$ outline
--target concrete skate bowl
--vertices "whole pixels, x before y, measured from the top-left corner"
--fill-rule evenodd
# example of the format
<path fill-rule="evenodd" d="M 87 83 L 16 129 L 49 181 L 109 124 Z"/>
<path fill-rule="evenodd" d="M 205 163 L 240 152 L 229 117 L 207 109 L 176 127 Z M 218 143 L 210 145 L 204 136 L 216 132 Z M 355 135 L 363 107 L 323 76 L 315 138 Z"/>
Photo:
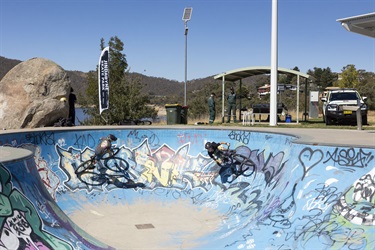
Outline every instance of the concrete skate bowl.
<path fill-rule="evenodd" d="M 1 210 L 1 249 L 372 249 L 375 244 L 375 149 L 359 147 L 316 146 L 296 143 L 296 136 L 236 129 L 196 129 L 187 126 L 182 129 L 124 127 L 92 129 L 40 130 L 21 131 L 16 133 L 5 132 L 0 135 Z M 115 145 L 120 148 L 119 154 L 129 165 L 129 172 L 133 179 L 145 184 L 145 188 L 120 188 L 113 184 L 92 185 L 82 182 L 75 174 L 75 169 L 92 155 L 100 137 L 104 137 L 110 133 L 115 134 L 119 138 Z M 254 162 L 256 171 L 249 177 L 240 176 L 231 183 L 222 183 L 219 168 L 207 155 L 204 146 L 207 141 L 226 142 Z"/>

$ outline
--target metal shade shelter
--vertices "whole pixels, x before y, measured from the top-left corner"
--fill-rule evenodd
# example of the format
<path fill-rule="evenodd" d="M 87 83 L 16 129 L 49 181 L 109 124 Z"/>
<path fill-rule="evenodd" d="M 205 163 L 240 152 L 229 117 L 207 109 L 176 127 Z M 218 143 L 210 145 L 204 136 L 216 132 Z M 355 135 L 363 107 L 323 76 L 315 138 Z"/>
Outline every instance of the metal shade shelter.
<path fill-rule="evenodd" d="M 270 74 L 271 70 L 271 66 L 252 66 L 254 67 L 241 68 L 222 73 L 215 76 L 214 75 L 214 79 L 218 80 L 222 80 L 222 120 L 225 116 L 224 110 L 225 88 L 225 81 L 234 82 L 240 80 L 240 85 L 242 79 L 245 78 L 257 75 Z M 311 76 L 297 71 L 284 68 L 278 67 L 278 74 L 289 74 L 297 76 L 297 101 L 296 110 L 297 114 L 299 113 L 299 103 L 300 81 L 300 77 L 305 78 L 307 87 L 307 79 L 311 78 Z M 298 115 L 297 115 L 296 122 L 299 123 L 299 119 Z"/>
<path fill-rule="evenodd" d="M 339 19 L 335 20 L 342 23 L 340 24 L 348 31 L 375 38 L 375 12 L 371 13 L 351 17 Z"/>

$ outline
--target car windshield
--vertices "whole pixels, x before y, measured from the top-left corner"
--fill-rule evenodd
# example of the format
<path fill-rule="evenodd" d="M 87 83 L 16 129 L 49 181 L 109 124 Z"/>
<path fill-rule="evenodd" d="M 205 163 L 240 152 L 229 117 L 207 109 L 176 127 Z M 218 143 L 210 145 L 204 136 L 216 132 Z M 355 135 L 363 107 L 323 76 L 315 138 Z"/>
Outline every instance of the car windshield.
<path fill-rule="evenodd" d="M 340 100 L 357 100 L 358 98 L 357 94 L 355 93 L 357 92 L 336 92 L 331 94 L 331 101 Z"/>

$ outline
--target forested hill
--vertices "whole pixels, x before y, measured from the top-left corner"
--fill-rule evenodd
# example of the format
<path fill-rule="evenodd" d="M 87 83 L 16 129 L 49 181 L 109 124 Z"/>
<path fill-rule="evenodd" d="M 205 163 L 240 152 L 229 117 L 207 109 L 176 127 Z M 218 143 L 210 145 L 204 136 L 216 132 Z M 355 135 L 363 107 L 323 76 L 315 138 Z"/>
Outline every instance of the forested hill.
<path fill-rule="evenodd" d="M 155 96 L 164 96 L 181 95 L 184 90 L 184 82 L 180 82 L 159 77 L 152 77 L 137 73 L 130 73 L 130 76 L 133 77 L 139 78 L 144 85 L 143 91 L 148 94 Z M 84 94 L 87 87 L 87 73 L 79 71 L 67 71 L 68 74 L 71 81 L 71 84 L 76 93 Z M 22 61 L 14 59 L 10 59 L 0 56 L 0 80 L 5 76 L 7 72 Z M 199 79 L 189 80 L 187 85 L 188 91 L 192 91 L 197 89 L 201 89 L 208 81 L 213 81 L 213 75 L 208 77 Z"/>
<path fill-rule="evenodd" d="M 8 71 L 21 62 L 20 60 L 10 59 L 0 56 L 0 66 L 1 64 L 0 71 L 0 80 L 5 76 Z"/>

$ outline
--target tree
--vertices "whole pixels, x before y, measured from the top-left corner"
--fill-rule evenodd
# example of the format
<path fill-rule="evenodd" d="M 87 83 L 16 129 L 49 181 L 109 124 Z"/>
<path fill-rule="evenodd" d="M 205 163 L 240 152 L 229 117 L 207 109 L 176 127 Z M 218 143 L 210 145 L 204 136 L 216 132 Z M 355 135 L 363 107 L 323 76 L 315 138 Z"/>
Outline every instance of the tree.
<path fill-rule="evenodd" d="M 360 93 L 362 97 L 367 97 L 366 103 L 368 106 L 370 110 L 375 110 L 375 87 L 374 89 L 375 83 L 375 73 L 373 72 L 367 72 L 363 70 L 359 70 L 358 72 L 359 76 L 359 82 L 357 86 L 357 89 L 359 93 Z"/>
<path fill-rule="evenodd" d="M 296 84 L 297 82 L 297 76 L 293 74 L 287 74 L 286 77 L 286 84 Z M 299 68 L 296 66 L 292 69 L 295 71 L 296 71 L 300 72 Z"/>
<path fill-rule="evenodd" d="M 322 84 L 323 89 L 333 86 L 335 81 L 337 80 L 337 74 L 332 72 L 330 68 L 328 66 L 325 70 L 324 68 L 320 79 L 320 80 Z"/>
<path fill-rule="evenodd" d="M 314 68 L 313 70 L 308 70 L 307 74 L 308 74 L 312 76 L 314 80 L 314 82 L 318 87 L 318 88 L 323 90 L 329 87 L 333 86 L 337 79 L 337 74 L 332 72 L 330 68 L 328 67 L 324 69 L 315 67 Z"/>
<path fill-rule="evenodd" d="M 341 77 L 342 78 L 337 81 L 337 85 L 341 88 L 356 88 L 359 82 L 359 78 L 358 73 L 354 65 L 350 64 L 349 64 L 342 69 Z"/>
<path fill-rule="evenodd" d="M 221 98 L 220 94 L 222 90 L 221 89 L 221 85 L 219 82 L 212 79 L 208 79 L 202 86 L 202 88 L 193 92 L 189 93 L 189 107 L 188 116 L 194 119 L 200 119 L 204 118 L 208 116 L 208 99 L 210 95 L 212 92 L 216 94 L 217 98 L 215 99 L 216 105 L 216 111 L 218 111 L 221 104 Z M 219 111 L 215 113 L 218 115 Z"/>
<path fill-rule="evenodd" d="M 123 42 L 116 36 L 110 38 L 108 43 L 109 49 L 109 109 L 104 111 L 101 116 L 99 115 L 98 92 L 98 86 L 97 82 L 98 70 L 89 72 L 88 77 L 88 87 L 83 101 L 82 102 L 84 113 L 89 115 L 91 118 L 83 123 L 87 125 L 114 124 L 118 124 L 127 119 L 133 120 L 145 117 L 156 117 L 157 111 L 150 104 L 150 100 L 148 95 L 142 93 L 142 89 L 143 85 L 139 78 L 135 77 L 131 77 L 127 69 L 128 65 L 125 54 L 122 53 L 124 46 Z M 103 37 L 100 42 L 100 47 L 102 51 L 106 47 Z"/>

